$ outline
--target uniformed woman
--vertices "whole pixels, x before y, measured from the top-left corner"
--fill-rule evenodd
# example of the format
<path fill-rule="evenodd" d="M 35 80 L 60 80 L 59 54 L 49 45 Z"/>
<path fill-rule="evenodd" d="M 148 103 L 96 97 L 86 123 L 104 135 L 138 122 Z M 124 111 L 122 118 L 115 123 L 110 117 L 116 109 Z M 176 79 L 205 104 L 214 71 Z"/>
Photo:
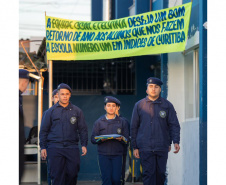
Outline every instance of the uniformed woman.
<path fill-rule="evenodd" d="M 123 136 L 128 140 L 129 136 L 129 131 L 128 126 L 125 120 L 117 116 L 116 113 L 117 106 L 120 102 L 115 98 L 110 96 L 106 96 L 104 100 L 105 105 L 104 108 L 106 110 L 106 114 L 100 117 L 94 124 L 92 132 L 91 141 L 93 144 L 97 144 L 99 164 L 102 181 L 102 185 L 120 185 L 122 181 L 120 181 L 122 169 L 122 160 L 125 143 L 126 144 L 125 140 L 120 137 Z M 109 135 L 114 134 L 122 135 L 120 136 L 114 139 L 95 139 L 96 136 L 105 135 Z"/>

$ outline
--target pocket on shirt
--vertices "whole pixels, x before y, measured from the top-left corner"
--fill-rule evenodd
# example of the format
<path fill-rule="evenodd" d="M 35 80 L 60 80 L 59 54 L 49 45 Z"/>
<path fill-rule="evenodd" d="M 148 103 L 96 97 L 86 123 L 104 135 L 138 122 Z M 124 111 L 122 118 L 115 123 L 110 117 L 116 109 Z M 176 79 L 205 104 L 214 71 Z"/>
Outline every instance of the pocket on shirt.
<path fill-rule="evenodd" d="M 59 127 L 60 123 L 60 117 L 53 117 L 52 120 L 52 124 L 51 129 L 55 130 Z"/>

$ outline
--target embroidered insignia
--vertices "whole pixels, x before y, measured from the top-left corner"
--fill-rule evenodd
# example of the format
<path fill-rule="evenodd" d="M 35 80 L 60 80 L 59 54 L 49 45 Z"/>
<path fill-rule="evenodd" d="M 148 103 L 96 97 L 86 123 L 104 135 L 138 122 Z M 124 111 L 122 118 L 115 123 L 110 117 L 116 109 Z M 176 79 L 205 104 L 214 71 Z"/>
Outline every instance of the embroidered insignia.
<path fill-rule="evenodd" d="M 121 128 L 118 128 L 117 131 L 118 134 L 121 134 Z"/>
<path fill-rule="evenodd" d="M 106 98 L 105 101 L 106 103 L 108 100 L 108 98 Z"/>
<path fill-rule="evenodd" d="M 160 117 L 165 118 L 166 116 L 166 112 L 164 111 L 160 111 L 159 113 Z"/>
<path fill-rule="evenodd" d="M 149 82 L 152 82 L 152 79 L 150 79 Z"/>
<path fill-rule="evenodd" d="M 75 124 L 77 120 L 77 118 L 75 117 L 71 117 L 70 120 L 71 124 Z"/>

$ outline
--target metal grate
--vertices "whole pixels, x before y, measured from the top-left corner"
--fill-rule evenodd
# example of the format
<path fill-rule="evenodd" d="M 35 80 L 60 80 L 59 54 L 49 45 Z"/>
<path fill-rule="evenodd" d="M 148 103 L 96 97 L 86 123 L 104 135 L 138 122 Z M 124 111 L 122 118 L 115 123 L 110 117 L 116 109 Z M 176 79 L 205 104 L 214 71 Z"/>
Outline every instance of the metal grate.
<path fill-rule="evenodd" d="M 76 94 L 76 95 L 80 94 L 84 95 L 95 94 L 111 94 L 116 95 L 123 94 L 127 95 L 131 94 L 135 94 L 135 63 L 134 58 L 121 58 L 117 59 L 103 60 L 81 61 L 54 61 L 53 66 L 53 88 L 57 88 L 57 85 L 61 83 L 65 83 L 69 85 L 72 89 L 72 94 Z"/>

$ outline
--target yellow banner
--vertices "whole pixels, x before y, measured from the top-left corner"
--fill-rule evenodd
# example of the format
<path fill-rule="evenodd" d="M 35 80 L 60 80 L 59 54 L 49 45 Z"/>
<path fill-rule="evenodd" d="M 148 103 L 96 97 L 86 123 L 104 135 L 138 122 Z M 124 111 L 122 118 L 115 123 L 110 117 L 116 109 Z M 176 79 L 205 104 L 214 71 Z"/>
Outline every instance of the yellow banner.
<path fill-rule="evenodd" d="M 78 21 L 46 16 L 46 42 L 47 60 L 86 60 L 105 59 L 125 57 L 153 54 L 176 52 L 185 50 L 185 45 L 186 43 L 192 3 L 187 3 L 187 4 L 165 9 L 145 13 L 124 18 L 107 21 Z"/>

